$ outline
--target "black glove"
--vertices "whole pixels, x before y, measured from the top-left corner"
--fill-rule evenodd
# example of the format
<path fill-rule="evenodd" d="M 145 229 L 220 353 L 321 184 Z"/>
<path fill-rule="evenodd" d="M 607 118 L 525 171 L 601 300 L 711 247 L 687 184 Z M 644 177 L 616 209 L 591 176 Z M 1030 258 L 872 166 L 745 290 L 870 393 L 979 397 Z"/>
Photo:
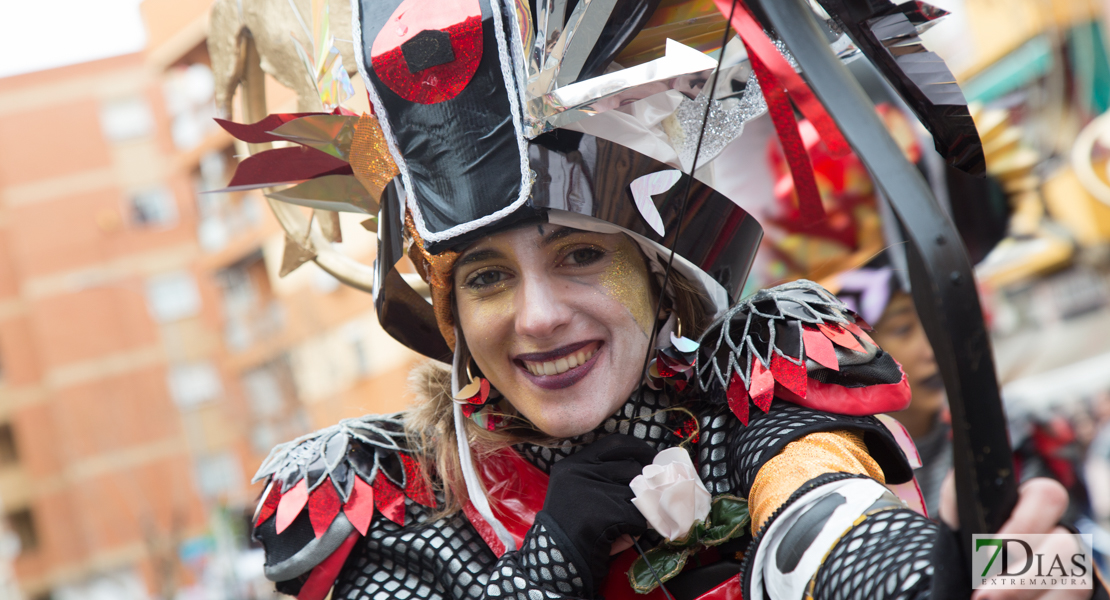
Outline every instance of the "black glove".
<path fill-rule="evenodd" d="M 573 546 L 581 560 L 580 566 L 588 570 L 593 580 L 590 589 L 596 589 L 608 572 L 611 546 L 623 534 L 642 535 L 648 526 L 645 518 L 631 502 L 634 495 L 629 484 L 656 455 L 656 451 L 644 441 L 626 435 L 612 434 L 555 464 L 551 470 L 548 490 L 543 509 L 536 518 L 550 529 L 553 522 L 559 532 L 551 532 L 558 537 L 565 537 Z"/>

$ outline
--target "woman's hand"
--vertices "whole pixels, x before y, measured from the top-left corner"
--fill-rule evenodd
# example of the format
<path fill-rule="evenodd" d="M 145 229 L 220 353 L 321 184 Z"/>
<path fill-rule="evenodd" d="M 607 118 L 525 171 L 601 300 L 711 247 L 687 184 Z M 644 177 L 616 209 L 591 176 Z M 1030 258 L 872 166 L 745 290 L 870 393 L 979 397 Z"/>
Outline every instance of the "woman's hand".
<path fill-rule="evenodd" d="M 634 495 L 628 483 L 642 472 L 644 466 L 651 463 L 657 451 L 646 443 L 627 435 L 614 434 L 605 437 L 552 466 L 548 491 L 543 510 L 558 526 L 575 547 L 598 585 L 608 571 L 608 559 L 618 539 L 631 546 L 628 535 L 638 536 L 648 529 L 645 518 L 631 502 Z"/>
<path fill-rule="evenodd" d="M 1029 534 L 1071 533 L 1058 524 L 1068 506 L 1068 493 L 1060 483 L 1046 478 L 1034 478 L 1020 485 L 1018 503 L 998 533 Z M 1054 590 L 1032 589 L 987 590 L 979 589 L 972 594 L 972 600 L 1024 600 L 1036 598 L 1055 600 L 1085 599 L 1091 597 L 1093 591 L 1080 589 L 1060 589 Z M 940 517 L 954 532 L 959 527 L 956 495 L 953 473 L 949 472 L 942 486 L 940 504 Z M 1045 546 L 1036 551 L 1070 553 L 1076 548 L 1058 548 Z M 1060 542 L 1071 546 L 1075 544 L 1074 538 L 1060 538 Z"/>

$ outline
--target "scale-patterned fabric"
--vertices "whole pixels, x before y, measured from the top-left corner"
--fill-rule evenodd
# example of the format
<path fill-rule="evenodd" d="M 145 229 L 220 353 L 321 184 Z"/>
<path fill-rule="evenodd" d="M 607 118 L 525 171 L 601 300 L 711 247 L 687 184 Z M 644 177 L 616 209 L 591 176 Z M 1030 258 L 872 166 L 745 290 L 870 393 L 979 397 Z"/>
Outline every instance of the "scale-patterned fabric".
<path fill-rule="evenodd" d="M 848 531 L 834 547 L 816 577 L 813 589 L 815 598 L 831 600 L 881 600 L 912 599 L 927 596 L 933 574 L 933 566 L 930 558 L 939 526 L 908 509 L 881 510 L 868 516 L 859 524 Z"/>

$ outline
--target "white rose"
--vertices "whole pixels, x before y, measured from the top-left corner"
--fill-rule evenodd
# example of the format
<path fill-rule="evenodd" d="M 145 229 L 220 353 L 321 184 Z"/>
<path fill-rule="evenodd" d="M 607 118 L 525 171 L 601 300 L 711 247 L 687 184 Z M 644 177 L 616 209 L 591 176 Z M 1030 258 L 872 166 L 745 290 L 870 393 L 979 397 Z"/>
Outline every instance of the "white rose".
<path fill-rule="evenodd" d="M 679 539 L 687 535 L 695 522 L 705 520 L 710 511 L 711 495 L 697 474 L 687 451 L 676 447 L 659 452 L 651 464 L 644 467 L 642 474 L 631 481 L 630 486 L 636 497 L 631 501 L 645 517 L 652 528 L 669 540 Z"/>

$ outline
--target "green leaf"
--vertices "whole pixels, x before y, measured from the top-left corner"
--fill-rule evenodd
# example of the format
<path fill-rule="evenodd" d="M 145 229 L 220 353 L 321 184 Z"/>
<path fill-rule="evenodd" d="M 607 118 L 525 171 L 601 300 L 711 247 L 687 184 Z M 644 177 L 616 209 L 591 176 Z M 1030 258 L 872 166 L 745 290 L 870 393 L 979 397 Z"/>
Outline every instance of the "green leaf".
<path fill-rule="evenodd" d="M 637 593 L 646 594 L 655 589 L 660 581 L 666 582 L 682 571 L 688 558 L 693 551 L 689 549 L 676 550 L 663 546 L 659 546 L 648 551 L 634 562 L 628 572 L 629 581 L 631 586 Z M 650 568 L 645 558 L 650 562 Z"/>
<path fill-rule="evenodd" d="M 743 534 L 750 521 L 750 517 L 747 500 L 729 495 L 722 495 L 714 498 L 712 504 L 709 518 L 712 526 L 705 530 L 699 541 L 706 546 L 715 546 Z"/>
<path fill-rule="evenodd" d="M 690 548 L 700 544 L 706 531 L 706 524 L 701 521 L 695 521 L 687 535 L 676 540 L 671 540 L 663 544 L 672 548 Z"/>

